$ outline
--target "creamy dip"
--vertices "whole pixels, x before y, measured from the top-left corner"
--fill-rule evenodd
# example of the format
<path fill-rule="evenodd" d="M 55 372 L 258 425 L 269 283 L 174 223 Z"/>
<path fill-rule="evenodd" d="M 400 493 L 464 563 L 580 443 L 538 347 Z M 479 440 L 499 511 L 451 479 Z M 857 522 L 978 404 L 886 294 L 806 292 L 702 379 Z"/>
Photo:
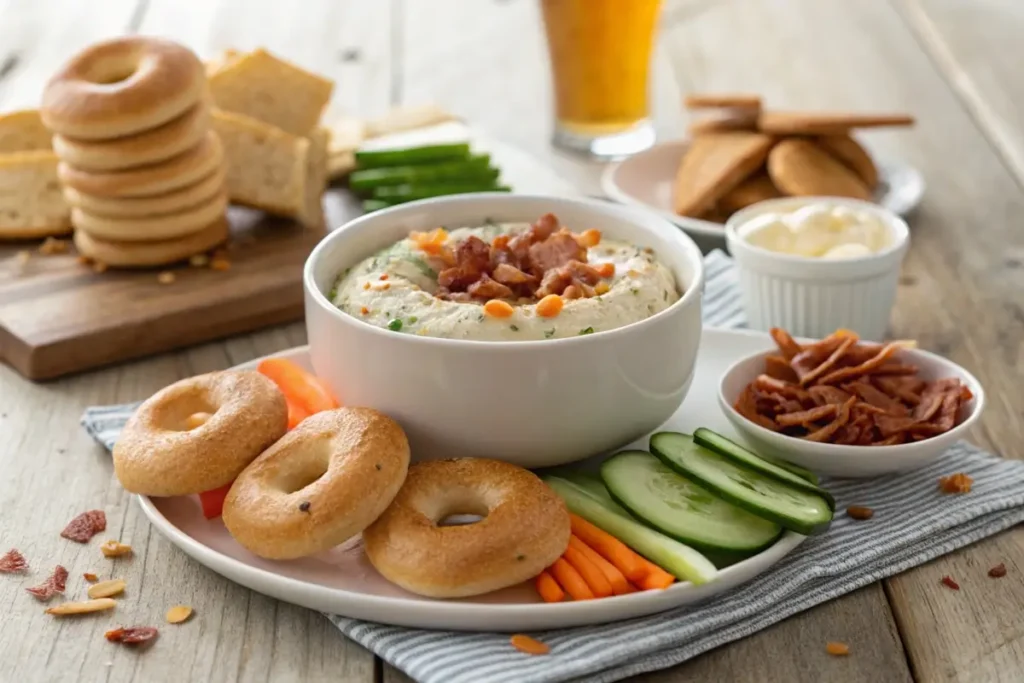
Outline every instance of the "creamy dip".
<path fill-rule="evenodd" d="M 490 341 L 542 340 L 572 337 L 615 329 L 648 318 L 667 308 L 680 298 L 672 272 L 657 261 L 653 252 L 627 243 L 603 239 L 586 250 L 588 265 L 596 267 L 609 263 L 614 265 L 614 274 L 605 280 L 607 292 L 588 298 L 565 299 L 561 312 L 551 318 L 538 315 L 537 302 L 523 303 L 512 301 L 512 313 L 506 317 L 495 317 L 485 310 L 485 301 L 452 301 L 437 297 L 439 266 L 409 237 L 388 247 L 344 272 L 328 297 L 340 310 L 367 323 L 399 333 L 445 338 Z M 529 224 L 491 224 L 480 227 L 454 229 L 449 232 L 445 244 L 451 248 L 472 235 L 489 244 L 500 235 L 516 236 L 530 228 Z"/>
<path fill-rule="evenodd" d="M 891 245 L 892 239 L 890 232 L 879 218 L 870 212 L 828 203 L 812 203 L 790 212 L 760 214 L 738 228 L 737 234 L 750 244 L 775 252 L 824 259 L 845 259 L 862 257 L 882 251 Z"/>

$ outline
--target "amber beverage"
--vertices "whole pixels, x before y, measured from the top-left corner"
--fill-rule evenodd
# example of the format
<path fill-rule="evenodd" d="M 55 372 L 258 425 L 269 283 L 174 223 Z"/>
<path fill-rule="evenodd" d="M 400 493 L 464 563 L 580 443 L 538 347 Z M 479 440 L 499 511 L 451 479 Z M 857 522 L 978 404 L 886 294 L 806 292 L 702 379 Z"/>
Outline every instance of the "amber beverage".
<path fill-rule="evenodd" d="M 556 126 L 554 140 L 556 145 L 602 157 L 624 156 L 644 149 L 653 143 L 654 135 L 648 117 L 648 79 L 653 44 L 661 0 L 541 0 L 550 56 L 556 105 Z"/>

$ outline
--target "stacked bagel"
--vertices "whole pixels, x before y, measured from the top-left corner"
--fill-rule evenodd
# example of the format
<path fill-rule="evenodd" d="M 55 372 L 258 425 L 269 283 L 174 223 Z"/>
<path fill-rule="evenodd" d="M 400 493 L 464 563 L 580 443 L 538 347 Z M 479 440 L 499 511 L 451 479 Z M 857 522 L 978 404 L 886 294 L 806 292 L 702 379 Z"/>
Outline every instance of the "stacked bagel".
<path fill-rule="evenodd" d="M 42 121 L 53 134 L 53 148 L 60 160 L 58 173 L 71 213 L 76 245 L 83 256 L 113 267 L 146 267 L 176 262 L 210 250 L 227 240 L 225 161 L 220 139 L 211 129 L 211 109 L 204 66 L 192 51 L 176 43 L 150 37 L 129 36 L 98 43 L 79 53 L 50 80 L 43 94 Z"/>

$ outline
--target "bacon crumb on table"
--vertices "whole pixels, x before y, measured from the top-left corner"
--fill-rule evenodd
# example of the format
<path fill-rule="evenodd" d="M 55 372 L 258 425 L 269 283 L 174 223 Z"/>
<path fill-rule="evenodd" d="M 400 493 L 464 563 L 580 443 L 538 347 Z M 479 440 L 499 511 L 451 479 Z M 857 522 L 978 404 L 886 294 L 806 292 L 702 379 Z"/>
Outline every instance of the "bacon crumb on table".
<path fill-rule="evenodd" d="M 23 572 L 28 569 L 28 564 L 26 558 L 16 549 L 12 548 L 0 558 L 0 573 L 10 573 Z"/>
<path fill-rule="evenodd" d="M 1005 563 L 1001 563 L 996 565 L 989 569 L 988 576 L 992 578 L 1000 578 L 1005 576 L 1007 572 L 1006 568 Z"/>
<path fill-rule="evenodd" d="M 953 579 L 949 576 L 945 576 L 941 578 L 941 583 L 945 586 L 953 590 L 960 590 L 959 584 Z"/>
<path fill-rule="evenodd" d="M 873 509 L 862 506 L 849 506 L 847 509 L 847 515 L 851 518 L 857 520 L 867 520 L 873 517 Z"/>
<path fill-rule="evenodd" d="M 106 517 L 104 511 L 100 510 L 92 510 L 81 513 L 69 522 L 60 535 L 64 538 L 80 543 L 87 543 L 96 534 L 106 529 Z"/>
<path fill-rule="evenodd" d="M 826 643 L 826 652 L 833 656 L 845 656 L 849 654 L 849 646 L 843 642 L 833 642 L 835 641 Z"/>
<path fill-rule="evenodd" d="M 45 580 L 42 584 L 24 589 L 42 602 L 46 602 L 58 593 L 63 593 L 66 587 L 66 581 L 68 577 L 68 572 L 62 565 L 57 565 L 52 575 Z"/>
<path fill-rule="evenodd" d="M 113 642 L 118 642 L 129 645 L 135 645 L 145 643 L 152 640 L 158 636 L 158 629 L 152 627 L 136 626 L 134 627 L 120 627 L 109 630 L 104 634 L 107 640 Z"/>
<path fill-rule="evenodd" d="M 766 355 L 764 371 L 742 391 L 733 408 L 742 416 L 764 428 L 806 440 L 843 445 L 883 446 L 904 444 L 926 439 L 951 430 L 957 423 L 961 407 L 974 396 L 956 377 L 927 381 L 917 376 L 918 368 L 901 361 L 897 354 L 903 349 L 914 346 L 914 342 L 898 341 L 883 345 L 860 342 L 856 334 L 848 330 L 839 330 L 824 339 L 801 346 L 784 330 L 775 327 L 770 333 L 780 353 Z"/>
<path fill-rule="evenodd" d="M 970 476 L 964 473 L 956 473 L 951 475 L 940 477 L 939 484 L 939 489 L 942 493 L 951 494 L 959 494 L 971 492 L 973 480 Z"/>

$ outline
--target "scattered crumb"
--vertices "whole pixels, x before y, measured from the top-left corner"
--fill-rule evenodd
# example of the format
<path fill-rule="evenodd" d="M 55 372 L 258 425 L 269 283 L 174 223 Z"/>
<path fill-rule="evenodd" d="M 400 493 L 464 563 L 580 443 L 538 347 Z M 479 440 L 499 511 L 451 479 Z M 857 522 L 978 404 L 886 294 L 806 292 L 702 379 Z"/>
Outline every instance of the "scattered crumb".
<path fill-rule="evenodd" d="M 196 267 L 198 268 L 207 266 L 210 262 L 210 257 L 206 253 L 202 254 L 196 254 L 190 257 L 189 262 L 192 267 Z"/>
<path fill-rule="evenodd" d="M 213 270 L 222 271 L 228 271 L 231 267 L 231 263 L 228 259 L 220 257 L 216 257 L 210 262 L 210 266 Z"/>
<path fill-rule="evenodd" d="M 101 551 L 105 557 L 111 558 L 126 555 L 132 553 L 132 547 L 115 540 L 108 540 L 100 546 Z"/>
<path fill-rule="evenodd" d="M 27 265 L 31 257 L 31 253 L 27 250 L 22 250 L 17 252 L 14 258 L 15 258 L 16 264 L 20 266 L 24 266 Z"/>
<path fill-rule="evenodd" d="M 46 255 L 62 254 L 67 252 L 69 244 L 67 240 L 60 239 L 52 237 L 47 237 L 43 243 L 38 248 L 39 253 Z"/>
<path fill-rule="evenodd" d="M 90 258 L 86 256 L 82 255 L 78 255 L 75 261 L 81 265 L 90 265 L 92 262 Z"/>
<path fill-rule="evenodd" d="M 101 273 L 105 272 L 109 267 L 104 263 L 97 261 L 92 264 L 93 270 L 97 273 Z"/>
<path fill-rule="evenodd" d="M 162 271 L 157 276 L 157 280 L 159 284 L 166 285 L 172 284 L 175 281 L 176 277 L 174 273 L 170 271 Z"/>
<path fill-rule="evenodd" d="M 847 644 L 840 642 L 828 642 L 826 645 L 826 652 L 831 655 L 836 656 L 845 656 L 849 654 L 849 647 Z"/>
<path fill-rule="evenodd" d="M 945 586 L 953 590 L 960 590 L 959 584 L 953 579 L 949 576 L 945 576 L 941 578 L 941 583 Z"/>
<path fill-rule="evenodd" d="M 873 509 L 862 506 L 849 506 L 847 509 L 847 515 L 851 518 L 857 520 L 866 520 L 873 517 Z"/>
<path fill-rule="evenodd" d="M 83 573 L 83 578 L 87 581 L 91 583 L 95 583 L 98 579 L 96 574 L 89 572 Z"/>
<path fill-rule="evenodd" d="M 510 644 L 517 650 L 525 654 L 534 655 L 543 655 L 550 653 L 550 647 L 546 644 L 531 637 L 523 634 L 516 634 L 510 637 Z"/>
<path fill-rule="evenodd" d="M 988 576 L 992 578 L 1000 578 L 1005 576 L 1007 572 L 1006 566 L 1003 562 L 999 564 L 994 566 L 988 571 Z"/>
<path fill-rule="evenodd" d="M 967 493 L 971 491 L 973 480 L 970 476 L 961 472 L 939 478 L 939 490 L 944 493 L 953 494 Z"/>
<path fill-rule="evenodd" d="M 166 615 L 166 619 L 169 623 L 174 624 L 181 623 L 189 619 L 193 612 L 191 607 L 183 605 L 176 605 L 169 609 Z"/>

